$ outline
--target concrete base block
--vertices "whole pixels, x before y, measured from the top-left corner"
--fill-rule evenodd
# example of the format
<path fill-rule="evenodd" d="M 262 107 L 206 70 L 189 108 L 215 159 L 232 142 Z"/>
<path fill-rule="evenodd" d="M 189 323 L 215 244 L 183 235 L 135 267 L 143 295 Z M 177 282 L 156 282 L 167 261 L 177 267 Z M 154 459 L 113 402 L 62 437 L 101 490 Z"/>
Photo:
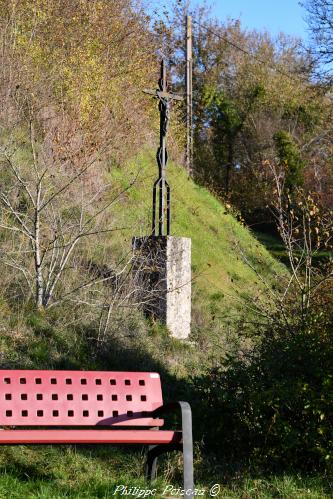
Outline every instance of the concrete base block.
<path fill-rule="evenodd" d="M 134 279 L 138 290 L 137 297 L 146 314 L 157 319 L 167 326 L 172 336 L 181 339 L 185 339 L 190 335 L 191 317 L 191 239 L 187 238 L 170 236 L 153 236 L 142 238 L 133 237 L 134 264 L 133 269 Z"/>

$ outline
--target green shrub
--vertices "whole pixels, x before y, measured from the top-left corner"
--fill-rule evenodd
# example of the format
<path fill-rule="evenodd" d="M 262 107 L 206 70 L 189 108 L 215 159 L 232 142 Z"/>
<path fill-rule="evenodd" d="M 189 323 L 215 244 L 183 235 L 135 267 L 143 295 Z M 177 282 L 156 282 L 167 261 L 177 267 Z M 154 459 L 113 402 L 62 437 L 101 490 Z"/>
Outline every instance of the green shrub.
<path fill-rule="evenodd" d="M 288 328 L 277 327 L 267 330 L 259 345 L 250 352 L 228 358 L 227 366 L 215 368 L 205 377 L 196 382 L 197 387 L 208 403 L 209 412 L 205 419 L 205 438 L 207 443 L 225 456 L 238 461 L 243 461 L 248 458 L 253 463 L 267 468 L 294 467 L 306 469 L 332 466 L 333 458 L 333 340 L 332 322 L 318 315 L 310 319 L 303 328 L 295 326 Z"/>

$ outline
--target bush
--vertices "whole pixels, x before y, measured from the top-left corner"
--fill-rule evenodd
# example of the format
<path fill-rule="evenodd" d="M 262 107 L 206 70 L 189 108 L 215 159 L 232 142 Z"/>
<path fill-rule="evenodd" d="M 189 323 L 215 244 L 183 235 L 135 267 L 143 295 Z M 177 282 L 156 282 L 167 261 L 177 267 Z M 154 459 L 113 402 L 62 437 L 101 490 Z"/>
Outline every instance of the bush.
<path fill-rule="evenodd" d="M 206 442 L 230 459 L 240 462 L 248 458 L 253 463 L 266 468 L 288 468 L 311 469 L 332 466 L 333 456 L 333 336 L 332 321 L 317 313 L 309 319 L 304 327 L 292 327 L 288 329 L 277 326 L 267 331 L 259 345 L 248 353 L 231 357 L 227 360 L 227 366 L 214 368 L 206 377 L 196 382 L 198 389 L 208 402 L 209 412 L 206 416 L 205 427 L 214 429 L 205 435 Z"/>

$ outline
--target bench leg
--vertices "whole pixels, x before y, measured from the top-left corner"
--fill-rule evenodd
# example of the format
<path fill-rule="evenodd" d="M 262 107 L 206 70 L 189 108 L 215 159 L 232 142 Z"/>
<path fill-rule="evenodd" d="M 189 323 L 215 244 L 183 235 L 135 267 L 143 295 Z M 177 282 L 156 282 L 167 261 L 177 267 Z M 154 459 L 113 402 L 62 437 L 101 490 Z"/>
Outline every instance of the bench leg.
<path fill-rule="evenodd" d="M 161 454 L 173 450 L 181 450 L 183 453 L 183 475 L 185 495 L 187 499 L 194 499 L 194 480 L 193 457 L 192 417 L 190 405 L 186 402 L 179 401 L 177 404 L 181 411 L 182 425 L 182 444 L 160 445 L 150 446 L 149 448 L 146 469 L 146 476 L 148 480 L 153 480 L 156 476 L 156 471 L 157 457 Z M 173 408 L 174 404 L 170 404 L 169 406 L 164 406 L 164 409 Z"/>
<path fill-rule="evenodd" d="M 194 480 L 193 457 L 193 448 L 192 425 L 192 419 L 191 410 L 190 406 L 186 403 L 181 403 L 182 424 L 183 438 L 183 462 L 184 484 L 184 489 L 189 492 L 184 496 L 189 499 L 194 499 Z"/>
<path fill-rule="evenodd" d="M 146 467 L 145 472 L 146 480 L 151 482 L 156 479 L 157 458 L 159 454 L 155 450 L 159 447 L 156 445 L 152 445 L 154 446 L 149 446 L 148 454 L 147 456 Z"/>
<path fill-rule="evenodd" d="M 191 425 L 188 425 L 187 432 L 183 426 L 183 444 L 165 445 L 154 445 L 149 447 L 146 464 L 146 468 L 145 472 L 146 480 L 151 482 L 156 479 L 157 458 L 162 454 L 174 450 L 182 451 L 183 455 L 183 471 L 184 489 L 189 492 L 184 496 L 189 499 L 194 499 L 193 457 L 192 434 Z"/>
<path fill-rule="evenodd" d="M 182 444 L 173 444 L 165 445 L 153 445 L 149 447 L 146 464 L 145 473 L 146 478 L 148 481 L 152 481 L 156 479 L 156 475 L 157 459 L 161 454 L 175 450 L 182 451 Z"/>

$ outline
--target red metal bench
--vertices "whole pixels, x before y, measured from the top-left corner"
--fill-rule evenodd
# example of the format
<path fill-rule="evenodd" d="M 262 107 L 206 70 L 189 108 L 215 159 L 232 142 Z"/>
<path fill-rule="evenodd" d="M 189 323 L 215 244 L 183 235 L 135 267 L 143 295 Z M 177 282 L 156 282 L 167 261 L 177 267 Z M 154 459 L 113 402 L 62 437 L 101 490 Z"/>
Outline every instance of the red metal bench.
<path fill-rule="evenodd" d="M 163 405 L 160 377 L 158 373 L 138 372 L 47 371 L 37 370 L 0 370 L 0 424 L 3 428 L 0 432 L 0 444 L 149 444 L 146 468 L 146 477 L 151 480 L 155 479 L 157 456 L 170 450 L 179 450 L 183 451 L 184 475 L 184 489 L 188 492 L 186 497 L 194 498 L 192 429 L 191 410 L 188 403 L 180 402 Z M 160 416 L 177 408 L 181 409 L 182 431 L 160 430 L 164 423 Z"/>

